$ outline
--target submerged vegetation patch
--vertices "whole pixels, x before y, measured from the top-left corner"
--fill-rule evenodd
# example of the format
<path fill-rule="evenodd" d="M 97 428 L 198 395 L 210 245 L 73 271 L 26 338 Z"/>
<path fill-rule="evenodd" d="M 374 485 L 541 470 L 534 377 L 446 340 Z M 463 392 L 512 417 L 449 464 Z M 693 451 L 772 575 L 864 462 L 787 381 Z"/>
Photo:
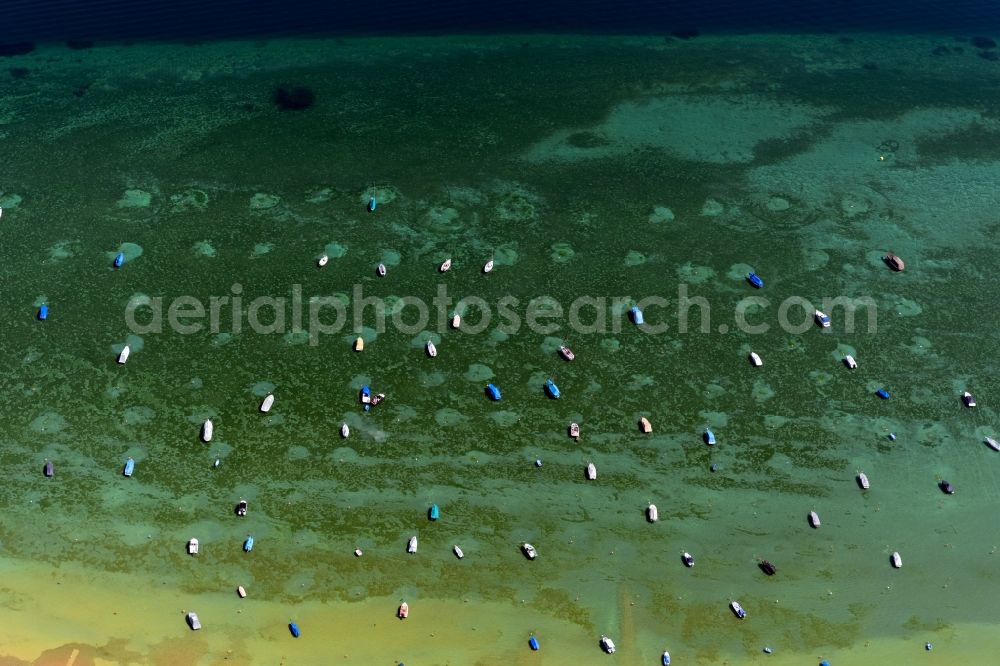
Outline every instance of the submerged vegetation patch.
<path fill-rule="evenodd" d="M 282 111 L 295 111 L 304 110 L 312 107 L 315 103 L 315 94 L 313 90 L 307 87 L 301 86 L 281 86 L 276 89 L 273 94 L 273 102 L 278 109 Z"/>

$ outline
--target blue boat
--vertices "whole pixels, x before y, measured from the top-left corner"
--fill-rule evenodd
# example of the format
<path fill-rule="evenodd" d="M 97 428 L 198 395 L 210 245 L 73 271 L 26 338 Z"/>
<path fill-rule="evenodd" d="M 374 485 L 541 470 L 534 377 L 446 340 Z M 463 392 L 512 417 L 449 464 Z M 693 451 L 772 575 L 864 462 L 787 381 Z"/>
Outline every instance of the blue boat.
<path fill-rule="evenodd" d="M 670 659 L 669 652 L 665 651 L 662 656 L 662 662 L 663 666 L 669 666 L 671 662 L 670 663 Z"/>
<path fill-rule="evenodd" d="M 637 306 L 632 306 L 630 310 L 630 314 L 634 324 L 637 325 L 644 325 L 644 320 L 642 312 Z"/>
<path fill-rule="evenodd" d="M 551 398 L 556 399 L 560 398 L 560 392 L 558 388 L 552 379 L 548 379 L 545 384 L 545 389 L 547 393 Z"/>
<path fill-rule="evenodd" d="M 134 461 L 130 456 L 126 462 L 124 468 L 123 473 L 125 477 L 130 477 L 133 475 L 134 467 Z"/>
<path fill-rule="evenodd" d="M 114 267 L 117 268 L 121 267 L 125 260 L 125 256 L 123 252 L 119 252 L 116 256 L 114 260 Z"/>
<path fill-rule="evenodd" d="M 491 383 L 486 386 L 486 392 L 490 399 L 494 401 L 499 401 L 501 398 L 501 393 L 498 387 Z"/>
<path fill-rule="evenodd" d="M 439 508 L 437 504 L 433 504 L 429 509 L 428 516 L 431 521 L 435 521 L 439 519 L 440 513 Z"/>
<path fill-rule="evenodd" d="M 364 411 L 369 411 L 371 407 L 371 393 L 369 385 L 362 385 L 360 392 L 360 401 L 364 407 Z"/>
<path fill-rule="evenodd" d="M 764 287 L 764 281 L 756 273 L 750 272 L 747 276 L 747 281 L 753 286 L 759 289 Z"/>
<path fill-rule="evenodd" d="M 716 445 L 716 440 L 714 434 L 710 428 L 706 428 L 703 435 L 705 441 L 707 445 Z"/>
<path fill-rule="evenodd" d="M 295 622 L 290 622 L 288 626 L 290 631 L 291 635 L 296 638 L 300 637 L 300 630 L 298 626 Z"/>
<path fill-rule="evenodd" d="M 876 391 L 876 395 L 881 398 L 886 400 L 890 398 L 890 394 L 889 393 L 886 389 L 882 388 L 881 388 Z"/>
<path fill-rule="evenodd" d="M 48 315 L 48 308 L 47 304 L 42 304 L 39 309 L 37 315 L 39 320 L 46 320 Z"/>
<path fill-rule="evenodd" d="M 248 536 L 243 545 L 243 550 L 246 552 L 250 552 L 252 549 L 254 544 L 254 540 L 252 536 Z"/>
<path fill-rule="evenodd" d="M 370 196 L 368 201 L 367 208 L 369 212 L 373 212 L 376 210 L 377 204 L 376 198 L 374 196 Z"/>
<path fill-rule="evenodd" d="M 529 640 L 529 645 L 532 651 L 538 651 L 540 647 L 539 643 L 536 637 L 532 636 Z"/>

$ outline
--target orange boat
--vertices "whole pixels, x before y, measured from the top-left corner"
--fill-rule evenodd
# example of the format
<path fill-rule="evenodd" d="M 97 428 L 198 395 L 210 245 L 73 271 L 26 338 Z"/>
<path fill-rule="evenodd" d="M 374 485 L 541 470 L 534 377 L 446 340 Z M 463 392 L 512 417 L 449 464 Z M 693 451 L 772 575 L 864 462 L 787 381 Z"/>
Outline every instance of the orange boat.
<path fill-rule="evenodd" d="M 408 617 L 409 608 L 407 603 L 403 602 L 400 606 L 398 611 L 398 615 L 400 619 L 404 619 Z"/>
<path fill-rule="evenodd" d="M 893 270 L 897 272 L 902 272 L 905 267 L 903 260 L 899 257 L 890 252 L 888 252 L 883 258 L 886 264 Z"/>

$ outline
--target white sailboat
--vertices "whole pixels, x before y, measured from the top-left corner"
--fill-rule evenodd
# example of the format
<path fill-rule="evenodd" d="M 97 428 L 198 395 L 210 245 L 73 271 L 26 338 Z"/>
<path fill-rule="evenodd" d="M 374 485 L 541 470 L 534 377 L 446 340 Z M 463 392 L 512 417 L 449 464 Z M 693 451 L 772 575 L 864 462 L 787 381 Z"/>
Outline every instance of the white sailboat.
<path fill-rule="evenodd" d="M 460 559 L 464 558 L 464 553 L 462 549 L 457 545 L 454 545 L 453 548 L 454 553 L 458 559 Z"/>
<path fill-rule="evenodd" d="M 452 264 L 452 260 L 453 259 L 449 258 L 440 265 L 439 270 L 441 272 L 447 272 L 451 268 Z"/>
<path fill-rule="evenodd" d="M 647 508 L 647 518 L 650 523 L 654 523 L 658 521 L 658 510 L 655 504 L 650 503 Z"/>
<path fill-rule="evenodd" d="M 426 344 L 426 351 L 429 357 L 433 358 L 437 356 L 437 349 L 432 341 L 428 340 Z"/>
<path fill-rule="evenodd" d="M 326 266 L 329 260 L 329 259 L 328 255 L 324 254 L 318 260 L 318 267 L 322 267 Z"/>
<path fill-rule="evenodd" d="M 484 265 L 483 269 L 483 273 L 486 274 L 490 273 L 493 270 L 494 266 L 494 261 L 492 258 Z"/>
<path fill-rule="evenodd" d="M 343 423 L 341 427 L 340 432 L 341 436 L 345 439 L 349 437 L 350 431 L 348 424 L 344 423 Z"/>
<path fill-rule="evenodd" d="M 588 462 L 586 469 L 586 478 L 589 480 L 596 480 L 597 476 L 597 472 L 596 467 L 592 462 Z"/>

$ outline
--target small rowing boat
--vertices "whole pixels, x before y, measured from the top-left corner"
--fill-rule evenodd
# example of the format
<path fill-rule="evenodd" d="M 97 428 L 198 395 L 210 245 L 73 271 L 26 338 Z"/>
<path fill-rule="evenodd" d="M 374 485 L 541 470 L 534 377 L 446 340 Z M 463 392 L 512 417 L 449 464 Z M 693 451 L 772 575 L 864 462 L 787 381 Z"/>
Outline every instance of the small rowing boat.
<path fill-rule="evenodd" d="M 461 317 L 459 313 L 455 313 L 451 320 L 451 327 L 455 329 L 459 329 L 461 324 Z"/>
<path fill-rule="evenodd" d="M 550 398 L 556 399 L 560 398 L 561 393 L 556 385 L 551 378 L 546 381 L 544 386 L 545 390 Z"/>
<path fill-rule="evenodd" d="M 398 616 L 400 619 L 404 619 L 408 617 L 409 609 L 407 602 L 402 602 L 399 607 L 398 612 Z"/>
<path fill-rule="evenodd" d="M 386 267 L 383 263 L 379 263 L 376 270 L 377 274 L 379 277 L 383 277 L 386 275 L 387 271 Z"/>
<path fill-rule="evenodd" d="M 195 612 L 188 612 L 186 615 L 186 619 L 187 623 L 192 630 L 200 630 L 202 627 L 200 620 Z"/>
<path fill-rule="evenodd" d="M 974 396 L 970 393 L 966 391 L 962 395 L 962 399 L 965 406 L 971 408 L 976 407 L 976 402 Z"/>
<path fill-rule="evenodd" d="M 658 522 L 658 510 L 655 504 L 650 503 L 648 506 L 646 512 L 648 522 L 653 523 Z"/>
<path fill-rule="evenodd" d="M 902 567 L 901 557 L 898 552 L 893 552 L 891 556 L 891 563 L 893 567 L 898 569 Z"/>
<path fill-rule="evenodd" d="M 243 547 L 244 552 L 251 552 L 253 548 L 254 544 L 254 538 L 249 534 L 244 542 Z"/>
<path fill-rule="evenodd" d="M 601 635 L 600 643 L 601 647 L 606 653 L 611 654 L 615 652 L 616 648 L 614 643 L 609 637 Z"/>
<path fill-rule="evenodd" d="M 202 427 L 201 437 L 204 442 L 210 442 L 213 436 L 214 432 L 214 425 L 211 419 L 206 419 Z"/>
<path fill-rule="evenodd" d="M 883 257 L 883 261 L 894 271 L 901 272 L 905 269 L 905 264 L 902 259 L 891 252 L 887 252 L 887 254 Z"/>
<path fill-rule="evenodd" d="M 368 212 L 374 212 L 377 207 L 377 201 L 375 196 L 370 196 L 367 204 L 367 208 Z"/>
<path fill-rule="evenodd" d="M 596 480 L 597 476 L 597 472 L 596 467 L 592 462 L 588 462 L 585 472 L 587 480 Z"/>
<path fill-rule="evenodd" d="M 129 357 L 130 353 L 130 349 L 129 345 L 125 345 L 120 352 L 117 360 L 118 364 L 125 364 Z"/>
<path fill-rule="evenodd" d="M 408 541 L 407 546 L 407 553 L 412 554 L 416 553 L 418 548 L 418 541 L 417 536 L 413 535 Z"/>
<path fill-rule="evenodd" d="M 662 661 L 662 666 L 669 666 L 671 662 L 670 660 L 670 656 L 668 651 L 665 651 L 662 656 L 661 662 Z"/>
<path fill-rule="evenodd" d="M 759 568 L 768 576 L 773 576 L 776 572 L 776 568 L 770 561 L 766 560 L 761 560 L 758 564 Z"/>
<path fill-rule="evenodd" d="M 729 603 L 730 607 L 732 611 L 738 618 L 743 619 L 746 617 L 746 612 L 738 602 L 734 600 Z"/>
<path fill-rule="evenodd" d="M 989 437 L 984 437 L 984 443 L 991 448 L 996 451 L 1000 452 L 1000 442 L 999 442 L 993 438 Z"/>
<path fill-rule="evenodd" d="M 808 515 L 808 519 L 809 523 L 814 529 L 819 527 L 822 524 L 818 515 L 815 511 L 811 511 Z"/>
<path fill-rule="evenodd" d="M 531 636 L 529 640 L 529 645 L 530 649 L 537 652 L 540 648 L 539 642 L 535 636 Z"/>
<path fill-rule="evenodd" d="M 198 554 L 199 550 L 199 542 L 197 538 L 191 538 L 187 545 L 187 550 L 188 554 L 193 555 Z"/>
<path fill-rule="evenodd" d="M 575 355 L 573 351 L 569 347 L 565 346 L 560 346 L 559 351 L 560 355 L 567 361 L 572 361 L 575 359 Z"/>
<path fill-rule="evenodd" d="M 858 365 L 855 359 L 850 355 L 845 355 L 843 361 L 846 366 L 850 369 L 857 369 Z"/>
<path fill-rule="evenodd" d="M 268 394 L 261 403 L 260 408 L 261 413 L 268 413 L 273 405 L 274 401 L 274 394 Z"/>
<path fill-rule="evenodd" d="M 429 357 L 433 358 L 437 356 L 437 351 L 436 347 L 432 341 L 428 340 L 426 344 L 426 352 Z"/>
<path fill-rule="evenodd" d="M 764 281 L 756 273 L 750 272 L 747 276 L 747 281 L 754 287 L 759 289 L 764 287 Z"/>
<path fill-rule="evenodd" d="M 575 423 L 571 423 L 568 430 L 569 436 L 575 440 L 578 440 L 580 436 L 580 428 L 579 424 Z"/>
<path fill-rule="evenodd" d="M 492 401 L 497 401 L 501 400 L 501 393 L 498 387 L 491 383 L 486 386 L 485 392 Z"/>
<path fill-rule="evenodd" d="M 495 260 L 491 259 L 484 265 L 483 269 L 483 273 L 486 274 L 490 273 L 493 270 L 494 266 L 494 261 Z"/>
<path fill-rule="evenodd" d="M 292 636 L 296 638 L 300 637 L 301 633 L 298 625 L 294 622 L 290 622 L 288 626 L 290 632 Z"/>
<path fill-rule="evenodd" d="M 695 565 L 695 561 L 692 555 L 685 551 L 682 555 L 682 561 L 686 567 L 690 568 Z"/>
<path fill-rule="evenodd" d="M 49 309 L 47 304 L 42 304 L 39 308 L 38 312 L 37 317 L 41 322 L 47 319 Z"/>
<path fill-rule="evenodd" d="M 632 306 L 630 309 L 630 315 L 634 324 L 640 326 L 644 324 L 644 319 L 642 311 L 636 306 Z"/>
<path fill-rule="evenodd" d="M 639 423 L 640 431 L 645 434 L 648 434 L 652 432 L 652 427 L 650 421 L 645 417 L 640 417 Z"/>
<path fill-rule="evenodd" d="M 126 462 L 124 467 L 123 474 L 126 477 L 130 477 L 133 475 L 135 463 L 133 458 L 129 457 Z"/>
<path fill-rule="evenodd" d="M 324 267 L 328 264 L 329 259 L 328 255 L 324 254 L 319 258 L 317 263 L 319 267 Z"/>
<path fill-rule="evenodd" d="M 429 520 L 433 521 L 437 521 L 440 516 L 440 510 L 438 504 L 434 504 L 429 508 L 428 515 Z"/>
<path fill-rule="evenodd" d="M 703 434 L 704 441 L 707 445 L 712 446 L 716 444 L 716 439 L 712 429 L 706 428 Z"/>
<path fill-rule="evenodd" d="M 125 261 L 125 256 L 123 252 L 119 252 L 116 256 L 114 260 L 114 268 L 120 268 Z"/>
<path fill-rule="evenodd" d="M 237 587 L 237 593 L 240 598 L 246 598 L 247 594 L 246 590 L 245 590 L 244 586 L 241 585 Z"/>
<path fill-rule="evenodd" d="M 818 310 L 815 310 L 814 317 L 818 325 L 824 328 L 829 328 L 831 324 L 830 317 L 824 313 Z"/>
<path fill-rule="evenodd" d="M 890 394 L 885 388 L 881 388 L 876 391 L 876 395 L 880 398 L 884 400 L 890 399 Z"/>
<path fill-rule="evenodd" d="M 448 271 L 452 267 L 452 262 L 451 258 L 446 259 L 439 267 L 439 272 L 443 273 Z"/>
<path fill-rule="evenodd" d="M 340 433 L 343 438 L 348 438 L 350 433 L 350 429 L 347 423 L 343 423 L 340 429 Z"/>
<path fill-rule="evenodd" d="M 244 518 L 247 514 L 248 505 L 246 500 L 242 499 L 238 502 L 235 511 L 236 515 Z"/>
<path fill-rule="evenodd" d="M 860 488 L 864 490 L 869 490 L 870 486 L 869 480 L 867 476 L 864 472 L 858 472 L 856 479 L 858 484 Z"/>
<path fill-rule="evenodd" d="M 749 356 L 749 360 L 754 367 L 762 367 L 762 361 L 759 355 L 755 352 L 751 352 Z"/>
<path fill-rule="evenodd" d="M 458 559 L 463 559 L 464 557 L 464 553 L 462 549 L 457 545 L 453 545 L 453 551 L 455 555 Z"/>
<path fill-rule="evenodd" d="M 43 473 L 45 477 L 50 478 L 54 476 L 54 466 L 51 460 L 46 460 L 43 467 Z"/>
<path fill-rule="evenodd" d="M 526 557 L 530 560 L 534 560 L 537 556 L 537 552 L 533 545 L 529 543 L 525 543 L 522 545 L 522 549 Z"/>

